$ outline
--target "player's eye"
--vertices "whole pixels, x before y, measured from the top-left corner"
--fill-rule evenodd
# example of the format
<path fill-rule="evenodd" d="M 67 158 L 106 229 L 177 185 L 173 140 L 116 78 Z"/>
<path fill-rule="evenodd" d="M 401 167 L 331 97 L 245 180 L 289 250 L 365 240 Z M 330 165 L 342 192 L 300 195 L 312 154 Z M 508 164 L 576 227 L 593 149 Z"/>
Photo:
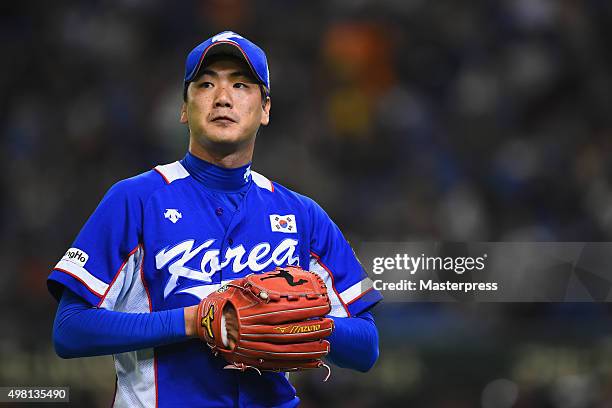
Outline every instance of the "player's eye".
<path fill-rule="evenodd" d="M 210 82 L 204 81 L 198 84 L 199 89 L 200 88 L 210 88 L 214 85 Z"/>
<path fill-rule="evenodd" d="M 244 83 L 239 82 L 234 84 L 234 88 L 248 88 L 248 85 Z"/>

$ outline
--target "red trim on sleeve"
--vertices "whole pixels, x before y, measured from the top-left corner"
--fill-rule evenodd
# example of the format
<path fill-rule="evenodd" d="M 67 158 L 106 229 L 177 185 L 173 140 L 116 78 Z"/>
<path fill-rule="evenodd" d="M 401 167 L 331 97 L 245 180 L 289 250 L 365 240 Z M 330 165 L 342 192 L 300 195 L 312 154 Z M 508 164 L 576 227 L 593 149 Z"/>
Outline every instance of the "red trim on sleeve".
<path fill-rule="evenodd" d="M 321 261 L 321 257 L 317 254 L 310 250 L 310 254 L 316 259 L 317 263 L 327 271 L 331 279 L 332 283 L 332 288 L 337 296 L 341 304 L 345 310 L 347 314 L 348 317 L 352 316 L 351 315 L 346 304 L 345 304 L 340 296 L 340 295 L 335 286 L 334 276 L 333 275 L 330 269 Z"/>
<path fill-rule="evenodd" d="M 375 288 L 371 287 L 349 302 L 348 301 L 347 305 L 350 305 L 362 297 L 366 294 L 374 289 Z"/>
<path fill-rule="evenodd" d="M 161 176 L 164 180 L 167 183 L 165 184 L 170 184 L 169 180 L 168 180 L 162 172 L 155 167 L 154 169 L 157 173 L 161 175 Z"/>
<path fill-rule="evenodd" d="M 140 244 L 139 244 L 132 250 L 131 250 L 115 274 L 115 275 L 108 287 L 102 298 L 96 307 L 100 307 L 107 295 L 113 285 L 118 277 L 120 273 L 127 263 L 132 255 L 137 251 L 140 246 Z"/>
<path fill-rule="evenodd" d="M 98 297 L 100 297 L 103 295 L 98 293 L 87 285 L 82 279 L 70 272 L 66 270 L 59 268 L 58 269 L 57 267 L 53 269 L 56 270 L 63 272 L 72 277 L 80 282 L 93 294 Z"/>

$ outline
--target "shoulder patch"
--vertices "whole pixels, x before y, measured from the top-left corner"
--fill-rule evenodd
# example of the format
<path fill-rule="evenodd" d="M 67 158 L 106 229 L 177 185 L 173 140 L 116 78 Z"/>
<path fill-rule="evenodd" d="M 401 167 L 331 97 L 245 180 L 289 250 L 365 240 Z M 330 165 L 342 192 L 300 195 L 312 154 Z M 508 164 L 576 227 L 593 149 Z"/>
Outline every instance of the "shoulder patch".
<path fill-rule="evenodd" d="M 168 164 L 155 166 L 154 170 L 156 171 L 163 177 L 167 184 L 169 184 L 176 180 L 185 178 L 189 176 L 189 174 L 179 161 Z"/>
<path fill-rule="evenodd" d="M 272 192 L 274 192 L 274 187 L 271 181 L 264 176 L 254 171 L 251 171 L 251 175 L 252 179 L 258 187 L 266 189 Z"/>

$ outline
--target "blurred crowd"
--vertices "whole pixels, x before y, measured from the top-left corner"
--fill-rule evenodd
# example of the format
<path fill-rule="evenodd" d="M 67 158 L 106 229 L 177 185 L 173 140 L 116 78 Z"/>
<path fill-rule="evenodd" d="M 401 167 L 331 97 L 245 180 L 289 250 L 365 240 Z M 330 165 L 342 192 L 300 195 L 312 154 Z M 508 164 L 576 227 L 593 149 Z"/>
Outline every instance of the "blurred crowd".
<path fill-rule="evenodd" d="M 1 6 L 0 27 L 4 74 L 0 76 L 1 188 L 0 256 L 5 270 L 0 276 L 1 321 L 0 356 L 39 353 L 54 364 L 84 364 L 60 362 L 50 355 L 50 334 L 55 303 L 46 291 L 45 279 L 105 192 L 116 181 L 183 157 L 187 148 L 188 130 L 178 122 L 185 57 L 190 49 L 214 33 L 230 28 L 265 48 L 270 62 L 272 107 L 270 125 L 259 132 L 253 167 L 259 172 L 320 202 L 352 242 L 416 240 L 475 241 L 612 241 L 612 185 L 607 157 L 612 151 L 612 3 L 605 0 L 485 0 L 469 1 L 381 0 L 282 1 L 214 0 L 170 3 L 159 0 L 68 1 L 11 2 Z M 452 326 L 477 336 L 481 318 L 500 321 L 491 331 L 501 336 L 526 315 L 521 308 L 468 311 L 443 305 L 412 309 L 382 304 L 379 308 L 382 347 L 381 362 L 371 375 L 345 374 L 365 385 L 363 397 L 345 406 L 373 406 L 384 381 L 418 377 L 404 393 L 401 383 L 387 403 L 432 407 L 513 406 L 486 404 L 491 395 L 511 394 L 519 379 L 495 382 L 483 361 L 475 365 L 481 374 L 466 377 L 479 379 L 445 401 L 434 391 L 446 385 L 426 382 L 436 370 L 422 370 L 427 344 Z M 569 387 L 555 383 L 559 391 L 514 406 L 528 407 L 590 407 L 605 400 L 611 366 L 604 364 L 596 378 L 568 377 L 587 396 L 577 402 L 558 396 Z M 499 357 L 508 345 L 487 334 L 474 348 L 447 341 L 446 363 L 460 373 L 478 359 L 493 359 L 505 377 L 514 375 Z M 570 337 L 577 356 L 598 340 L 601 353 L 608 355 L 607 337 L 590 326 Z M 341 402 L 304 376 L 305 406 Z M 435 329 L 419 343 L 412 331 L 403 337 L 393 330 L 398 326 L 421 328 L 429 322 Z M 0 369 L 0 384 L 24 379 Z M 547 344 L 553 335 L 537 325 L 524 330 L 540 333 Z M 587 371 L 595 368 L 586 363 L 575 366 Z M 512 352 L 526 346 L 518 339 Z M 557 340 L 568 340 L 561 331 Z"/>

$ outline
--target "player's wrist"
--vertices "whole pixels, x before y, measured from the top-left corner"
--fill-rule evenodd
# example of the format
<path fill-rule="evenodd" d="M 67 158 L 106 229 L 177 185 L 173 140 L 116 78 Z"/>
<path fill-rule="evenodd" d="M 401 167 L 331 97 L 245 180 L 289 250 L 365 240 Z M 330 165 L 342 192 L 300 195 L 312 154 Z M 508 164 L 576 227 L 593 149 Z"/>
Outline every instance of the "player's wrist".
<path fill-rule="evenodd" d="M 197 313 L 198 305 L 188 307 L 184 308 L 185 328 L 185 333 L 187 337 L 197 337 L 196 324 L 197 317 Z"/>

